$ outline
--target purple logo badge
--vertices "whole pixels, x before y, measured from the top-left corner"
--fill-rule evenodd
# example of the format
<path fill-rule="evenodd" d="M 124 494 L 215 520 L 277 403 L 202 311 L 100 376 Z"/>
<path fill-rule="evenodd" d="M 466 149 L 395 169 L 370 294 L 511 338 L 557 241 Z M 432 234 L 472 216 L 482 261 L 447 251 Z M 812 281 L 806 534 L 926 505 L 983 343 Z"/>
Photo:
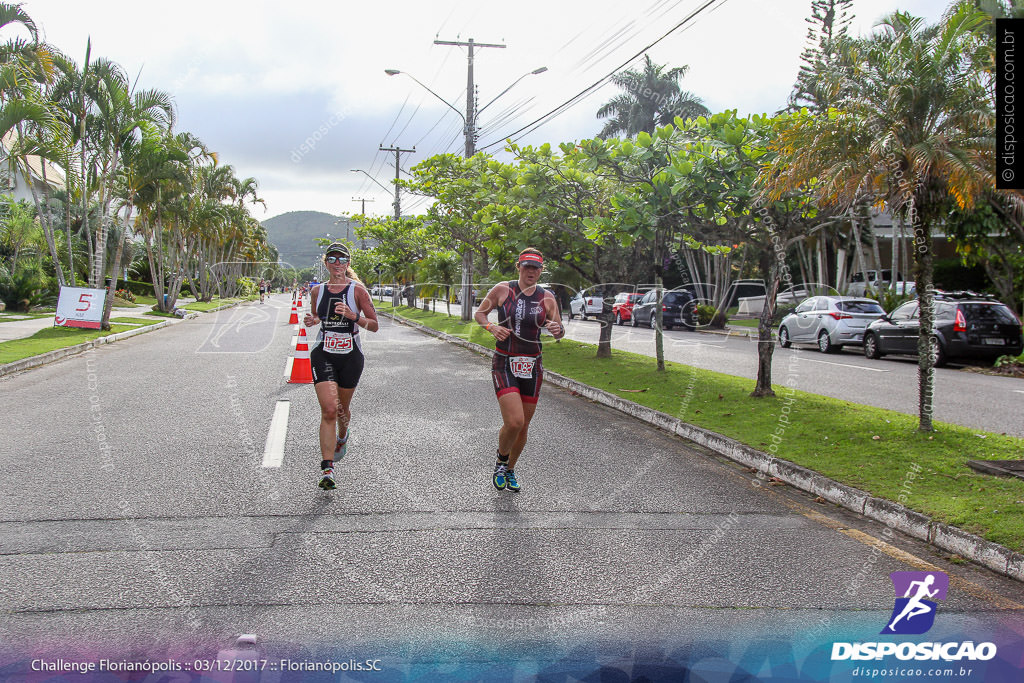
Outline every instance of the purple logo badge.
<path fill-rule="evenodd" d="M 917 635 L 925 633 L 932 627 L 937 609 L 936 600 L 945 600 L 949 584 L 948 575 L 942 572 L 898 571 L 890 574 L 894 587 L 896 597 L 894 607 L 887 625 L 880 633 L 889 634 Z"/>

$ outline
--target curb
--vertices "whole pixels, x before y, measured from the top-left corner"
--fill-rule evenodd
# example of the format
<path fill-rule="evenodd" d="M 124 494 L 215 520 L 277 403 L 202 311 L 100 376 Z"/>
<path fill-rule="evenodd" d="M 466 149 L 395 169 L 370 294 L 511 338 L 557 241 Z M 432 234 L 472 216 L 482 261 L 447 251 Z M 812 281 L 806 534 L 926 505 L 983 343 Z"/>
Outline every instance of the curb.
<path fill-rule="evenodd" d="M 186 320 L 194 319 L 202 314 L 215 312 L 246 303 L 241 301 L 228 304 L 206 312 L 188 311 L 184 317 L 179 319 L 169 319 L 150 325 L 91 340 L 80 344 L 55 350 L 9 363 L 0 366 L 0 377 L 23 371 L 81 353 L 101 345 L 111 343 L 156 330 Z"/>
<path fill-rule="evenodd" d="M 875 497 L 866 492 L 841 483 L 814 471 L 759 450 L 720 434 L 692 425 L 674 417 L 582 383 L 546 369 L 544 379 L 575 394 L 607 406 L 700 445 L 744 466 L 759 470 L 753 486 L 760 487 L 762 478 L 774 477 L 797 489 L 819 496 L 829 502 L 895 529 L 943 550 L 965 558 L 1008 577 L 1024 582 L 1024 555 L 950 525 L 936 521 L 928 516 L 891 501 Z M 492 349 L 388 313 L 377 313 L 395 321 L 489 357 L 494 353 Z"/>

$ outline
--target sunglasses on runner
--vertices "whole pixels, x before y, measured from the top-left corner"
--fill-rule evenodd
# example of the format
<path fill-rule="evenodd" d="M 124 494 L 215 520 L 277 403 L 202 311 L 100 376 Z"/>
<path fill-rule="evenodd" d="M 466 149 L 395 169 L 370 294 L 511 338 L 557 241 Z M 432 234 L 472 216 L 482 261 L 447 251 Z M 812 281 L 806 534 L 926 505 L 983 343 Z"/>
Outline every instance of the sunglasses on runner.
<path fill-rule="evenodd" d="M 349 258 L 337 256 L 327 256 L 325 259 L 326 262 L 330 264 L 339 263 L 349 263 Z"/>

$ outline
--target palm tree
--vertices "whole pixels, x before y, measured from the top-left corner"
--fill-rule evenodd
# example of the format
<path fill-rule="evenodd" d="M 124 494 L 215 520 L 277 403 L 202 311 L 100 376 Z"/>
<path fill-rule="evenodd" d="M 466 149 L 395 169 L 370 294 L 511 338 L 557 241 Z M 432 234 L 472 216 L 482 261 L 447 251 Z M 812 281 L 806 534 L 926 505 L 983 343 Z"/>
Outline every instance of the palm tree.
<path fill-rule="evenodd" d="M 685 119 L 709 115 L 709 111 L 703 104 L 701 99 L 689 92 L 681 90 L 679 82 L 688 71 L 688 66 L 675 67 L 666 71 L 665 65 L 654 64 L 646 54 L 643 71 L 630 69 L 611 76 L 611 81 L 624 91 L 600 107 L 597 112 L 597 118 L 609 119 L 599 134 L 602 139 L 622 134 L 631 138 L 641 131 L 653 132 L 655 128 L 673 123 L 677 116 Z"/>
<path fill-rule="evenodd" d="M 984 71 L 991 58 L 992 45 L 987 17 L 966 2 L 953 6 L 941 22 L 931 26 L 905 13 L 896 12 L 879 24 L 881 31 L 866 39 L 841 41 L 839 67 L 822 74 L 822 80 L 836 96 L 835 109 L 822 116 L 796 116 L 795 123 L 783 136 L 779 161 L 770 171 L 772 193 L 815 182 L 822 204 L 846 208 L 866 197 L 883 199 L 895 215 L 900 215 L 914 229 L 915 280 L 922 304 L 919 343 L 919 430 L 932 432 L 933 353 L 932 227 L 954 203 L 965 209 L 994 185 L 994 110 Z"/>

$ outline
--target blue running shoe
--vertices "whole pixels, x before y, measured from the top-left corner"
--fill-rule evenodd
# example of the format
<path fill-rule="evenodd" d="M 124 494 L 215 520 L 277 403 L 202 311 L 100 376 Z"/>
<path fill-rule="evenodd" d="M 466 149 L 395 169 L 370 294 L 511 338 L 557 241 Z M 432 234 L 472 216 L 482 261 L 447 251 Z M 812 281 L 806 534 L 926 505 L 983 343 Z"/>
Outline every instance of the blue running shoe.
<path fill-rule="evenodd" d="M 520 492 L 520 486 L 518 482 L 515 474 L 512 469 L 507 469 L 505 473 L 506 486 L 507 490 L 514 492 Z"/>
<path fill-rule="evenodd" d="M 507 483 L 506 477 L 507 467 L 505 464 L 497 463 L 494 472 L 492 479 L 492 483 L 497 490 L 505 490 Z"/>

